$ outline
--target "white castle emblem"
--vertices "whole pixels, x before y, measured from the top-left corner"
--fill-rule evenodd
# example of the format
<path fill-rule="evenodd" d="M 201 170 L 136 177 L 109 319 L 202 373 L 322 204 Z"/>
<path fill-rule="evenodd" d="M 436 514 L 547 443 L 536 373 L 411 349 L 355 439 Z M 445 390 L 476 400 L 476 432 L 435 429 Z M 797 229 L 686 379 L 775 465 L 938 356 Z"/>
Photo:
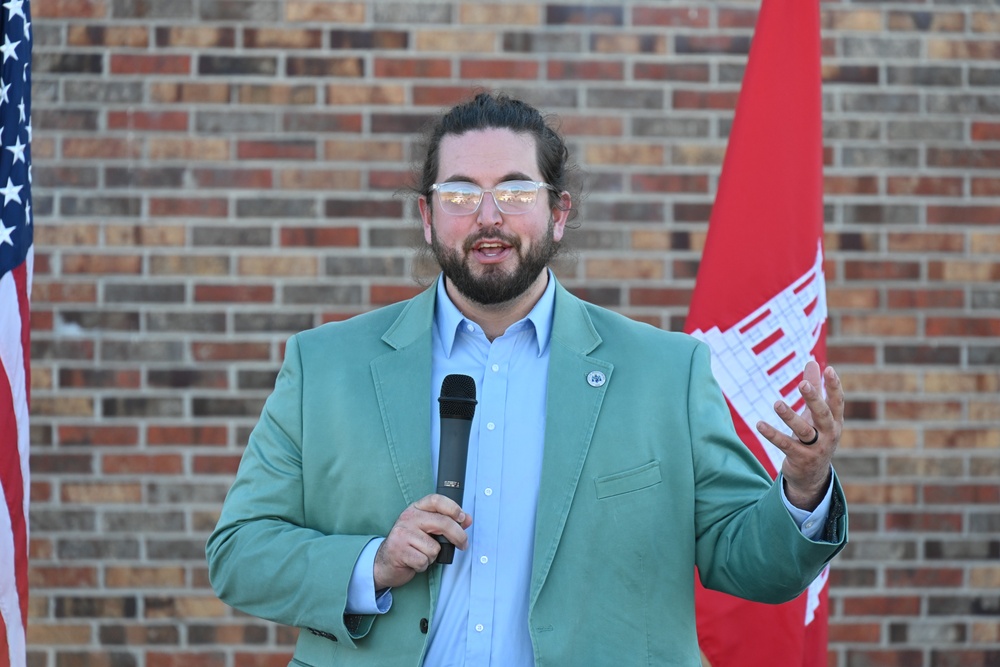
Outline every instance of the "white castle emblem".
<path fill-rule="evenodd" d="M 797 411 L 801 411 L 805 404 L 796 390 L 806 362 L 814 358 L 813 351 L 820 338 L 827 314 L 822 248 L 819 244 L 813 266 L 779 293 L 725 332 L 715 326 L 707 331 L 697 330 L 690 334 L 707 343 L 711 349 L 713 374 L 730 403 L 757 439 L 776 471 L 780 471 L 784 454 L 758 433 L 754 425 L 762 419 L 781 428 L 788 434 L 792 433 L 780 422 L 775 422 L 773 405 L 779 395 Z M 829 571 L 827 567 L 810 587 L 807 606 L 806 625 L 811 622 Z"/>

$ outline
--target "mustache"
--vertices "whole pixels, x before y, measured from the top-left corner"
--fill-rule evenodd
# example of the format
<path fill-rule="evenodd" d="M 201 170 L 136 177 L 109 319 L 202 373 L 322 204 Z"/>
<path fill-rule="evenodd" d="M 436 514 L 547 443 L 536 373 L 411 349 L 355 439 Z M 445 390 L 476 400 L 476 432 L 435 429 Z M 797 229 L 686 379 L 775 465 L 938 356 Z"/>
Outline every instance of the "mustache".
<path fill-rule="evenodd" d="M 465 253 L 471 252 L 475 244 L 483 240 L 489 239 L 499 241 L 510 246 L 518 252 L 521 248 L 521 240 L 516 236 L 509 236 L 496 230 L 485 229 L 467 238 L 463 244 L 463 249 Z"/>

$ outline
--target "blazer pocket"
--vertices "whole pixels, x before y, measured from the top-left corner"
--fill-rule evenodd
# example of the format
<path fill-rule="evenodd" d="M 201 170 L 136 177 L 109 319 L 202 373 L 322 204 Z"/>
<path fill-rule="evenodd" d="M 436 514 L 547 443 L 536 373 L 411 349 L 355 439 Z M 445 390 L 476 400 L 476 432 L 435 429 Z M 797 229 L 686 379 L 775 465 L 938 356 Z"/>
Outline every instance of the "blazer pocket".
<path fill-rule="evenodd" d="M 598 499 L 602 499 L 635 491 L 661 483 L 661 477 L 659 461 L 655 460 L 636 468 L 595 479 L 596 492 Z"/>

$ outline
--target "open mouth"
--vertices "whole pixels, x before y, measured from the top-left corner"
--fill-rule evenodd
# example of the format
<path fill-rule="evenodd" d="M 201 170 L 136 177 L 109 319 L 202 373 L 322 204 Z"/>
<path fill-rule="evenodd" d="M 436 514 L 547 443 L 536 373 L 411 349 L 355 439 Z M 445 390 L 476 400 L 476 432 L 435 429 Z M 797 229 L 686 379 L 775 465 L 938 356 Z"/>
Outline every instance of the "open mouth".
<path fill-rule="evenodd" d="M 480 240 L 473 244 L 471 250 L 479 260 L 487 263 L 492 262 L 499 261 L 507 257 L 512 252 L 512 245 L 498 240 L 490 239 L 488 240 Z"/>

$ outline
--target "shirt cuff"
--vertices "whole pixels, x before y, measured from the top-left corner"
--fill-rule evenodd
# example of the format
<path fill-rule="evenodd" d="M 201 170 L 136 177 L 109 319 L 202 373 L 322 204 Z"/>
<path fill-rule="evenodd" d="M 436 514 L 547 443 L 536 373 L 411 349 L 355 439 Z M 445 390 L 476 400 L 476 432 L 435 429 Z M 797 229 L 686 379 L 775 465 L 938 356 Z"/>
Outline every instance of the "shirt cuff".
<path fill-rule="evenodd" d="M 374 565 L 375 555 L 385 538 L 375 538 L 370 541 L 361 552 L 352 571 L 348 589 L 347 600 L 345 612 L 349 614 L 369 615 L 386 613 L 392 605 L 391 589 L 386 589 L 376 596 L 374 577 Z"/>
<path fill-rule="evenodd" d="M 824 497 L 818 506 L 812 512 L 798 508 L 791 504 L 785 493 L 783 479 L 781 485 L 781 497 L 785 506 L 803 535 L 808 539 L 815 541 L 819 538 L 823 531 L 827 521 L 832 500 L 833 486 L 833 473 L 831 468 L 830 480 Z"/>

